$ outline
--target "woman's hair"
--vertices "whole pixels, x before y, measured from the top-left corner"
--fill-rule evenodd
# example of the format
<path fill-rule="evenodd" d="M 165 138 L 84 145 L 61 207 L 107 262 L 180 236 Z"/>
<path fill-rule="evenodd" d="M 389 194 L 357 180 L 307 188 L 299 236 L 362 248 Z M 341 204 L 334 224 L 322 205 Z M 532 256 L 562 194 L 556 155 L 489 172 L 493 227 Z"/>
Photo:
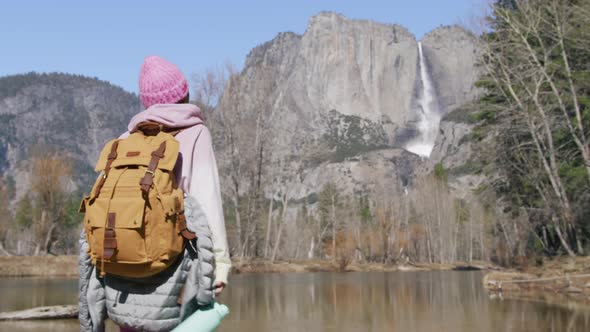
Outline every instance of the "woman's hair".
<path fill-rule="evenodd" d="M 189 103 L 190 99 L 189 92 L 187 92 L 187 94 L 183 98 L 176 102 L 176 104 L 184 104 Z"/>

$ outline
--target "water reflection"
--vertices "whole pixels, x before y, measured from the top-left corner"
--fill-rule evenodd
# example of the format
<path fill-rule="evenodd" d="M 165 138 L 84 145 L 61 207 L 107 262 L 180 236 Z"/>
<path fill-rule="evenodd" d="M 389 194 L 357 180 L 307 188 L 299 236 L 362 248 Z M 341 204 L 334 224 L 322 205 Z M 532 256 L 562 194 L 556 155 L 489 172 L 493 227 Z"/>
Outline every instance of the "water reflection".
<path fill-rule="evenodd" d="M 2 278 L 0 281 L 0 311 L 10 311 L 27 309 L 33 307 L 49 305 L 72 304 L 76 303 L 78 290 L 77 279 L 69 278 Z"/>
<path fill-rule="evenodd" d="M 232 281 L 232 291 L 224 295 L 221 300 L 229 304 L 233 312 L 220 331 L 389 331 L 547 331 L 590 331 L 590 312 L 583 310 L 575 310 L 533 302 L 513 300 L 490 300 L 481 286 L 481 272 L 406 272 L 402 273 L 356 273 L 344 274 L 322 273 L 299 275 L 247 275 L 235 277 Z"/>
<path fill-rule="evenodd" d="M 326 273 L 243 275 L 232 276 L 230 282 L 231 286 L 219 300 L 230 307 L 231 313 L 218 331 L 444 331 L 590 331 L 590 310 L 554 306 L 539 302 L 512 300 L 490 300 L 481 286 L 482 272 L 407 272 L 375 273 Z M 3 295 L 0 299 L 0 309 L 15 305 L 8 301 L 15 301 L 21 306 L 33 297 L 42 298 L 56 304 L 76 302 L 76 281 L 71 279 L 38 281 L 31 283 L 31 279 L 0 279 L 0 287 Z M 55 321 L 50 323 L 0 323 L 0 331 L 78 331 L 77 321 Z M 57 303 L 60 296 L 66 296 L 67 300 Z M 115 331 L 111 325 L 108 330 Z"/>

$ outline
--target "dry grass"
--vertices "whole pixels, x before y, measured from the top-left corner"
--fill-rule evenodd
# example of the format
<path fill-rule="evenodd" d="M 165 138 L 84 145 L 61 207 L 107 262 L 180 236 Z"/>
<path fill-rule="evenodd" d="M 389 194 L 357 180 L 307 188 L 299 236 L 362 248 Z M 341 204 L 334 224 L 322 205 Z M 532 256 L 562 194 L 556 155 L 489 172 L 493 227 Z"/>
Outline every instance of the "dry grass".
<path fill-rule="evenodd" d="M 461 268 L 465 264 L 414 264 L 400 265 L 377 263 L 367 263 L 347 262 L 346 266 L 326 260 L 296 260 L 271 262 L 266 260 L 254 259 L 253 260 L 233 261 L 232 273 L 289 273 L 312 272 L 378 272 L 401 271 L 442 270 L 451 270 Z M 36 276 L 40 277 L 63 276 L 77 276 L 77 256 L 0 256 L 0 277 L 13 277 Z M 489 266 L 473 264 L 477 268 L 488 268 Z"/>
<path fill-rule="evenodd" d="M 489 273 L 483 278 L 484 287 L 493 293 L 503 293 L 509 296 L 522 298 L 544 300 L 551 295 L 552 302 L 559 301 L 556 297 L 569 301 L 582 302 L 590 305 L 590 277 L 576 277 L 590 274 L 590 257 L 559 257 L 554 259 L 545 261 L 541 264 L 537 266 L 524 266 L 517 270 L 495 271 Z M 515 283 L 512 281 L 527 281 L 537 279 L 556 279 L 554 280 L 547 280 Z"/>
<path fill-rule="evenodd" d="M 298 260 L 269 262 L 269 261 L 254 259 L 256 260 L 233 261 L 233 273 L 282 273 L 305 272 L 380 272 L 403 271 L 451 270 L 461 269 L 467 266 L 473 269 L 484 269 L 495 268 L 488 264 L 423 264 L 413 264 L 401 265 L 378 263 L 366 263 L 348 262 L 344 268 L 339 262 L 334 263 L 327 260 Z"/>
<path fill-rule="evenodd" d="M 77 256 L 0 256 L 0 277 L 25 277 L 34 276 L 39 277 L 62 276 L 78 276 L 77 261 Z"/>

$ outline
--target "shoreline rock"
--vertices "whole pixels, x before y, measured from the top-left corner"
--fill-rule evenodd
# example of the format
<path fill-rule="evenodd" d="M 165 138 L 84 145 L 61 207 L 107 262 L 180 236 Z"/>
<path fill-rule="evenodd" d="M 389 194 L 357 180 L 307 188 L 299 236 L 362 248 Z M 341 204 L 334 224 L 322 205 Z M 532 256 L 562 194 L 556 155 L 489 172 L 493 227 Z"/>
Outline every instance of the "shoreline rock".
<path fill-rule="evenodd" d="M 58 305 L 56 306 L 50 306 L 38 307 L 24 310 L 0 313 L 0 321 L 30 320 L 55 319 L 69 319 L 78 317 L 78 305 Z"/>

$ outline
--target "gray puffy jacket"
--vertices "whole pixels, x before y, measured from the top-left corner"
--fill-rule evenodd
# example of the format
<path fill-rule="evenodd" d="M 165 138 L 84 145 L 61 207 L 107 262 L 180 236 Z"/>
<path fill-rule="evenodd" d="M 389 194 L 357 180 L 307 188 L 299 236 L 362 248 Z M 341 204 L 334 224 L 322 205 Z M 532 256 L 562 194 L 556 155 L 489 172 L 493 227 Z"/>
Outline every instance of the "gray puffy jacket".
<path fill-rule="evenodd" d="M 197 306 L 210 304 L 214 298 L 213 286 L 214 274 L 214 264 L 213 245 L 207 219 L 196 199 L 185 195 L 185 211 L 188 229 L 197 234 L 197 240 L 189 242 L 183 256 L 172 266 L 158 275 L 146 278 L 130 280 L 107 275 L 103 278 L 99 277 L 87 251 L 88 245 L 83 231 L 80 238 L 79 274 L 79 318 L 82 331 L 104 331 L 107 315 L 115 324 L 143 331 L 169 331 L 196 310 Z M 183 286 L 182 304 L 177 304 Z"/>

